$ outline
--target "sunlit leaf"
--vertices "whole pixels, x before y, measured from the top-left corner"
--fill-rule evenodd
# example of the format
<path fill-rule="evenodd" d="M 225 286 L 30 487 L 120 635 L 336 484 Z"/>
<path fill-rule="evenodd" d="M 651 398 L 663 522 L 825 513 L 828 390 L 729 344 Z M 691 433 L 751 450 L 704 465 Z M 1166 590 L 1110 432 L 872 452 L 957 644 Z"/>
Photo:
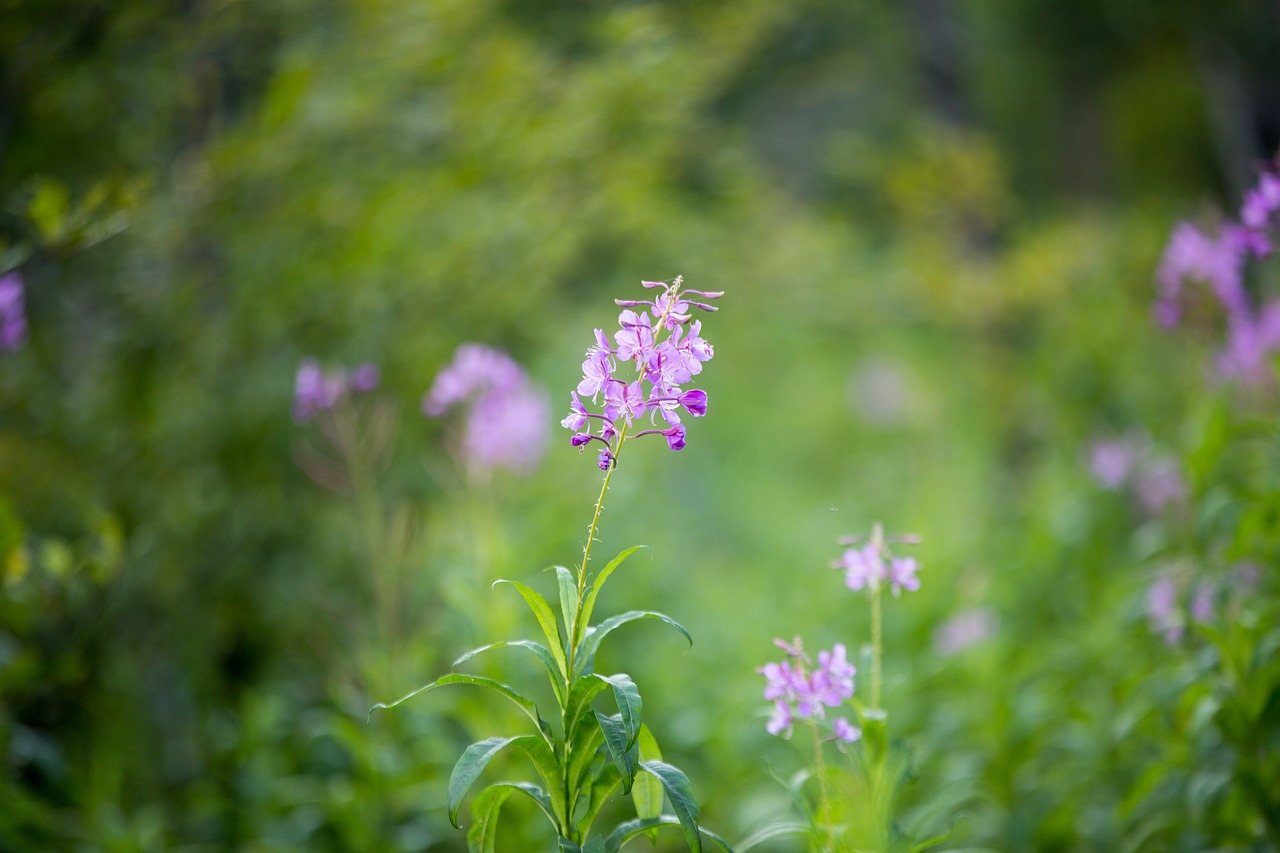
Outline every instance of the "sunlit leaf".
<path fill-rule="evenodd" d="M 575 663 L 575 676 L 590 671 L 594 666 L 594 657 L 601 641 L 611 632 L 624 624 L 643 619 L 655 619 L 670 625 L 682 634 L 691 645 L 692 639 L 687 630 L 677 622 L 664 614 L 651 611 L 628 611 L 628 612 L 611 617 L 588 631 L 582 640 Z"/>
<path fill-rule="evenodd" d="M 564 629 L 566 637 L 572 629 L 578 606 L 578 594 L 575 575 L 564 566 L 555 566 L 559 590 L 559 599 Z"/>
<path fill-rule="evenodd" d="M 645 773 L 638 776 L 633 784 L 631 795 L 638 819 L 656 818 L 661 815 L 663 799 L 663 788 L 660 780 L 651 774 Z M 655 738 L 647 726 L 641 725 L 637 742 L 638 756 L 641 761 L 662 761 L 662 755 Z M 657 829 L 653 828 L 647 832 L 656 845 Z"/>
<path fill-rule="evenodd" d="M 560 674 L 557 662 L 551 651 L 541 644 L 530 640 L 515 640 L 489 644 L 472 650 L 459 657 L 451 664 L 452 669 L 487 651 L 500 648 L 524 648 L 536 655 L 547 669 L 552 687 L 556 695 L 557 701 L 563 706 L 565 700 L 563 679 Z"/>
<path fill-rule="evenodd" d="M 664 827 L 679 827 L 683 830 L 684 826 L 678 818 L 668 815 L 663 815 L 659 817 L 630 820 L 618 825 L 605 841 L 605 853 L 615 853 L 630 840 L 641 834 L 653 833 Z M 721 836 L 700 827 L 699 832 L 711 840 L 726 853 L 735 853 L 734 849 Z M 699 846 L 690 848 L 701 850 L 700 841 Z"/>
<path fill-rule="evenodd" d="M 625 549 L 612 559 L 596 576 L 582 603 L 582 611 L 578 627 L 579 634 L 572 639 L 575 646 L 581 641 L 581 635 L 589 624 L 597 597 L 611 574 L 630 556 L 637 551 L 648 547 L 643 545 L 639 545 Z"/>
<path fill-rule="evenodd" d="M 522 792 L 536 803 L 554 826 L 555 817 L 550 800 L 543 789 L 531 783 L 504 781 L 490 785 L 476 797 L 472 804 L 471 813 L 472 821 L 467 834 L 469 853 L 495 853 L 496 832 L 501 807 L 513 792 Z"/>
<path fill-rule="evenodd" d="M 522 596 L 535 616 L 547 640 L 548 646 L 557 664 L 562 679 L 567 679 L 568 667 L 564 651 L 564 644 L 553 612 L 543 596 L 523 583 L 511 580 L 500 579 L 494 582 L 494 586 L 505 584 L 513 586 Z"/>
<path fill-rule="evenodd" d="M 607 763 L 592 783 L 585 806 L 575 825 L 575 830 L 581 835 L 585 835 L 588 831 L 604 804 L 613 794 L 621 784 L 621 777 L 615 765 Z"/>
<path fill-rule="evenodd" d="M 745 853 L 755 847 L 768 841 L 783 837 L 795 835 L 807 835 L 810 830 L 809 824 L 796 821 L 774 821 L 761 828 L 740 843 L 737 849 L 737 853 Z"/>
<path fill-rule="evenodd" d="M 389 704 L 380 703 L 373 706 L 369 713 L 371 718 L 374 711 L 392 709 L 425 692 L 451 684 L 466 684 L 485 687 L 499 693 L 515 704 L 534 722 L 543 738 L 550 741 L 551 737 L 549 724 L 539 715 L 536 705 L 513 688 L 489 678 L 459 673 L 451 673 L 417 689 Z"/>

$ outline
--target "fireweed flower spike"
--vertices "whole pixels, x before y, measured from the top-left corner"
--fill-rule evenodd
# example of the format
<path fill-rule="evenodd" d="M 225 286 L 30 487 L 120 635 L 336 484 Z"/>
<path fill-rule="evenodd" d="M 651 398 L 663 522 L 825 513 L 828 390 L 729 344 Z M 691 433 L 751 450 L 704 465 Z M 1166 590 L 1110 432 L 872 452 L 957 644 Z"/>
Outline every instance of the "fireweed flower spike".
<path fill-rule="evenodd" d="M 459 346 L 452 362 L 441 371 L 422 400 L 422 410 L 428 417 L 437 417 L 458 406 L 464 406 L 467 412 L 460 440 L 459 455 L 469 471 L 485 477 L 496 468 L 505 468 L 517 474 L 529 474 L 538 464 L 545 448 L 550 409 L 545 393 L 530 383 L 524 370 L 503 351 L 471 343 Z M 575 393 L 575 410 L 561 423 L 586 423 L 586 411 Z"/>
<path fill-rule="evenodd" d="M 882 639 L 881 592 L 887 584 L 895 598 L 904 590 L 913 591 L 920 589 L 920 581 L 916 575 L 920 566 L 914 558 L 896 556 L 888 549 L 890 544 L 919 544 L 919 537 L 910 534 L 886 537 L 881 526 L 876 523 L 869 537 L 843 537 L 837 541 L 846 548 L 842 555 L 831 563 L 831 567 L 845 572 L 845 584 L 855 592 L 864 592 L 870 600 L 872 641 L 871 673 L 871 707 L 880 708 Z"/>
<path fill-rule="evenodd" d="M 596 328 L 594 344 L 587 350 L 582 379 L 571 394 L 570 412 L 560 424 L 574 433 L 570 444 L 580 448 L 597 439 L 606 445 L 596 458 L 600 469 L 609 470 L 614 466 L 625 438 L 661 434 L 671 450 L 684 449 L 688 435 L 680 414 L 703 418 L 707 410 L 707 393 L 700 389 L 684 389 L 714 355 L 713 347 L 701 336 L 701 322 L 692 320 L 691 310 L 716 311 L 711 303 L 723 293 L 682 289 L 683 277 L 676 277 L 672 283 L 644 281 L 642 287 L 661 290 L 652 300 L 617 300 L 619 329 L 611 336 Z M 647 415 L 653 428 L 631 431 Z M 589 399 L 597 411 L 588 411 L 585 400 Z"/>
<path fill-rule="evenodd" d="M 819 652 L 816 667 L 803 650 L 799 638 L 790 643 L 776 639 L 774 644 L 786 652 L 787 658 L 780 662 L 771 662 L 756 670 L 767 680 L 762 697 L 774 703 L 774 713 L 766 725 L 766 730 L 771 734 L 789 737 L 794 719 L 825 719 L 825 708 L 836 708 L 853 696 L 856 669 L 847 659 L 846 646 L 838 643 L 829 650 Z M 861 733 L 844 718 L 832 720 L 834 738 L 846 742 L 857 740 Z"/>
<path fill-rule="evenodd" d="M 513 737 L 491 737 L 470 745 L 457 761 L 448 784 L 447 810 L 455 827 L 462 801 L 497 751 L 521 752 L 532 761 L 538 782 L 495 782 L 473 799 L 473 826 L 468 838 L 470 849 L 493 849 L 493 834 L 503 802 L 515 791 L 534 800 L 555 828 L 561 852 L 598 853 L 617 849 L 636 834 L 678 825 L 691 853 L 705 851 L 704 836 L 727 852 L 729 845 L 699 825 L 699 810 L 691 783 L 681 770 L 663 761 L 637 685 L 625 672 L 606 675 L 596 671 L 596 652 L 605 636 L 624 624 L 641 619 L 659 619 L 689 639 L 689 633 L 666 614 L 636 609 L 595 622 L 597 597 L 609 577 L 639 546 L 624 550 L 596 572 L 588 572 L 605 499 L 626 439 L 650 434 L 663 435 L 671 449 L 682 449 L 687 438 L 681 415 L 705 416 L 707 393 L 685 387 L 713 355 L 689 311 L 714 309 L 705 302 L 721 294 L 682 291 L 679 277 L 673 283 L 644 282 L 645 289 L 661 291 L 654 299 L 620 304 L 619 329 L 611 336 L 597 328 L 562 426 L 571 431 L 570 444 L 584 453 L 589 446 L 604 473 L 577 568 L 554 566 L 559 596 L 559 612 L 533 587 L 510 579 L 496 581 L 517 591 L 533 612 L 545 641 L 520 640 L 485 645 L 458 658 L 452 672 L 381 708 L 390 708 L 424 692 L 450 684 L 466 684 L 489 689 L 514 702 L 528 717 L 533 732 Z M 433 416 L 460 402 L 472 403 L 474 429 L 488 431 L 505 422 L 501 413 L 488 410 L 523 389 L 523 372 L 503 354 L 474 345 L 463 347 L 423 400 L 424 412 Z M 515 645 L 534 653 L 549 679 L 561 725 L 552 727 L 520 689 L 456 668 L 487 650 Z M 793 696 L 799 713 L 812 716 L 852 695 L 852 669 L 841 646 L 821 655 L 818 669 L 804 674 L 804 684 L 787 680 L 779 695 Z M 637 816 L 603 832 L 594 825 L 602 806 L 618 791 L 631 795 Z M 833 732 L 842 741 L 852 736 L 843 724 Z M 664 793 L 676 814 L 661 814 Z M 528 424 L 532 420 L 508 414 L 506 420 Z M 617 714 L 604 714 L 608 694 Z M 646 416 L 652 429 L 637 428 Z M 492 454 L 502 445 L 495 434 Z"/>
<path fill-rule="evenodd" d="M 16 271 L 0 277 L 0 350 L 16 350 L 26 341 L 26 319 L 22 276 Z"/>

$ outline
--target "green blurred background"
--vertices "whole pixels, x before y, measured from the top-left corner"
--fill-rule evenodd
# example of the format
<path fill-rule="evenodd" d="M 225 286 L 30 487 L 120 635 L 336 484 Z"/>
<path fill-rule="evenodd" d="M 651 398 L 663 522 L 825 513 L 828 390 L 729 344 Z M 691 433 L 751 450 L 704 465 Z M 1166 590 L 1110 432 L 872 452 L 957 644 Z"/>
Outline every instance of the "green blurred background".
<path fill-rule="evenodd" d="M 1145 591 L 1157 565 L 1257 560 L 1270 591 L 1278 544 L 1273 390 L 1242 392 L 1209 380 L 1214 324 L 1168 333 L 1152 324 L 1153 272 L 1174 221 L 1232 208 L 1280 141 L 1280 5 L 1242 0 L 1012 0 L 604 2 L 600 0 L 444 0 L 298 3 L 0 0 L 0 268 L 23 272 L 31 337 L 0 364 L 0 850 L 464 850 L 444 816 L 444 780 L 464 745 L 516 723 L 482 697 L 436 692 L 365 724 L 367 709 L 434 678 L 466 649 L 528 629 L 514 596 L 487 584 L 512 575 L 551 590 L 545 566 L 574 561 L 600 477 L 555 424 L 549 453 L 533 476 L 469 480 L 449 455 L 449 425 L 421 417 L 417 401 L 462 341 L 507 349 L 550 394 L 559 419 L 591 336 L 647 278 L 727 293 L 703 327 L 717 354 L 703 375 L 711 406 L 679 456 L 640 442 L 619 471 L 604 518 L 603 549 L 649 544 L 612 582 L 604 607 L 663 609 L 691 630 L 693 649 L 655 627 L 629 628 L 600 667 L 633 673 L 667 757 L 690 773 L 709 824 L 733 840 L 789 809 L 783 778 L 805 763 L 800 749 L 767 735 L 758 666 L 777 656 L 770 640 L 802 634 L 812 648 L 867 640 L 866 607 L 827 568 L 839 536 L 885 526 L 922 535 L 923 590 L 887 604 L 886 688 L 890 721 L 914 757 L 904 816 L 939 803 L 955 847 L 1033 850 L 1258 849 L 1257 812 L 1233 813 L 1231 750 L 1195 731 L 1181 691 L 1197 651 L 1166 647 L 1144 619 Z M 334 366 L 373 360 L 383 368 L 380 411 L 396 425 L 385 470 L 354 499 L 319 487 L 297 464 L 323 437 L 289 417 L 295 370 L 307 355 Z M 1153 515 L 1090 477 L 1091 441 L 1143 433 L 1190 482 L 1186 505 Z M 966 651 L 943 655 L 934 636 L 947 619 L 978 607 L 996 632 Z M 512 804 L 502 850 L 548 849 L 532 810 Z M 483 671 L 532 683 L 515 661 L 493 658 Z"/>

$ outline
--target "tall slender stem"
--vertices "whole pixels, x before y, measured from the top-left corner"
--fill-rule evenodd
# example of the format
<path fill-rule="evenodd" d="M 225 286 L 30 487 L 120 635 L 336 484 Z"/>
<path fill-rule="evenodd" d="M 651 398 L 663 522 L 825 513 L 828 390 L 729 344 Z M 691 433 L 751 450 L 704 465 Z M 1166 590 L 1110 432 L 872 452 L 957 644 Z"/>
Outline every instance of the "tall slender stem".
<path fill-rule="evenodd" d="M 871 706 L 880 709 L 881 692 L 882 623 L 881 614 L 881 602 L 882 588 L 877 583 L 871 597 L 871 622 L 872 644 L 871 679 Z"/>
<path fill-rule="evenodd" d="M 818 777 L 820 793 L 820 805 L 819 820 L 825 828 L 827 838 L 826 849 L 827 853 L 831 853 L 834 849 L 834 829 L 832 823 L 832 816 L 827 784 L 827 777 L 823 747 L 817 724 L 815 719 L 810 718 L 809 723 L 813 738 L 816 772 Z"/>

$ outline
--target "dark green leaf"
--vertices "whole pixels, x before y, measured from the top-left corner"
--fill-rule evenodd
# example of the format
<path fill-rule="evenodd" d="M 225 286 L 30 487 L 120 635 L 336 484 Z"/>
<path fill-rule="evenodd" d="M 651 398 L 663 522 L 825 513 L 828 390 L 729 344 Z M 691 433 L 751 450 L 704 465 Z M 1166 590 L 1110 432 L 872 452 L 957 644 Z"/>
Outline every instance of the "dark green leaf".
<path fill-rule="evenodd" d="M 583 848 L 583 853 L 606 853 L 605 840 L 598 836 L 596 836 L 587 841 Z"/>
<path fill-rule="evenodd" d="M 568 826 L 568 803 L 564 786 L 564 768 L 556 754 L 546 742 L 532 736 L 525 736 L 512 742 L 512 747 L 520 750 L 528 756 L 544 784 L 553 811 L 553 822 L 559 832 Z"/>
<path fill-rule="evenodd" d="M 702 848 L 698 825 L 700 810 L 691 783 L 682 771 L 672 765 L 659 761 L 645 761 L 640 764 L 642 769 L 655 776 L 660 780 L 684 833 L 686 841 L 691 851 L 701 853 Z"/>
<path fill-rule="evenodd" d="M 598 725 L 583 725 L 576 730 L 574 739 L 570 741 L 567 778 L 570 801 L 575 801 L 585 773 L 596 757 L 603 742 L 603 733 Z"/>
<path fill-rule="evenodd" d="M 605 716 L 596 710 L 595 715 L 604 736 L 604 741 L 611 759 L 621 775 L 624 792 L 629 793 L 633 783 L 639 762 L 637 751 L 634 744 L 630 742 L 627 730 L 619 715 Z"/>
<path fill-rule="evenodd" d="M 468 746 L 453 768 L 448 784 L 447 801 L 449 820 L 454 827 L 460 827 L 457 816 L 463 799 L 476 779 L 495 755 L 518 738 L 511 737 L 492 737 Z"/>
<path fill-rule="evenodd" d="M 626 729 L 628 740 L 628 749 L 635 744 L 638 737 L 642 720 L 643 703 L 638 688 L 630 677 L 624 673 L 611 676 L 604 676 L 605 680 L 612 686 L 615 699 L 621 719 Z"/>

